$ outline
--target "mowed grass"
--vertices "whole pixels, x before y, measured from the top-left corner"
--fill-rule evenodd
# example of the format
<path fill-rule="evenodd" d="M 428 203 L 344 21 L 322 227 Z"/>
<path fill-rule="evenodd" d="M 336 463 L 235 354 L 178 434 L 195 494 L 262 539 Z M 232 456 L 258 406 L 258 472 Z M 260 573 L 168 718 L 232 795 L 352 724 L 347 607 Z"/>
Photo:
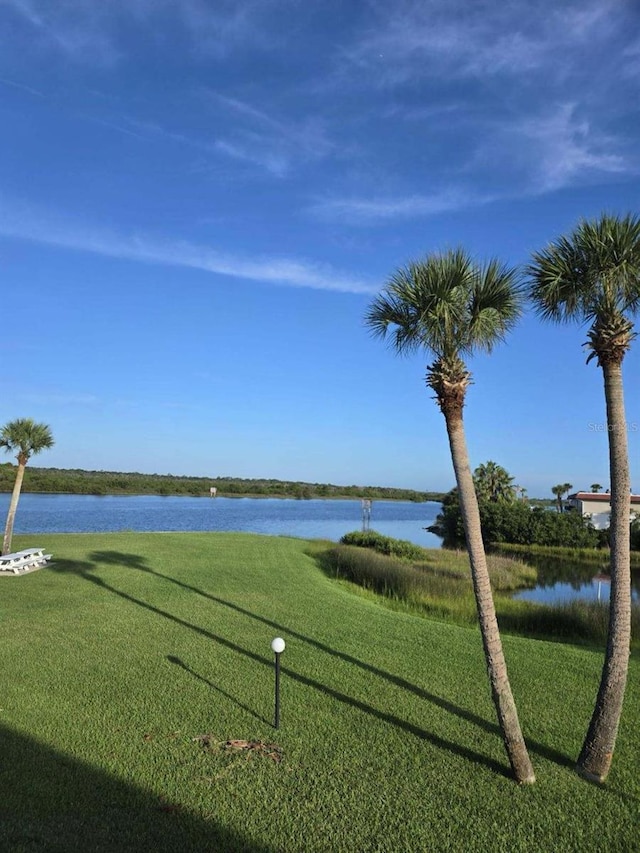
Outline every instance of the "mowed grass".
<path fill-rule="evenodd" d="M 631 851 L 640 849 L 640 699 L 638 659 L 632 659 L 624 714 L 610 778 L 601 789 L 577 778 L 572 769 L 592 710 L 602 662 L 600 651 L 510 636 L 504 638 L 511 680 L 538 779 L 536 786 L 520 788 L 513 783 L 495 721 L 478 630 L 390 610 L 371 597 L 357 596 L 322 572 L 315 557 L 327 544 L 241 534 L 125 534 L 16 536 L 15 549 L 38 544 L 54 554 L 55 565 L 21 578 L 1 578 L 2 732 L 0 849 L 10 851 L 296 851 Z M 273 729 L 273 657 L 270 640 L 283 636 L 281 729 Z M 224 749 L 227 740 L 254 742 L 247 751 Z"/>

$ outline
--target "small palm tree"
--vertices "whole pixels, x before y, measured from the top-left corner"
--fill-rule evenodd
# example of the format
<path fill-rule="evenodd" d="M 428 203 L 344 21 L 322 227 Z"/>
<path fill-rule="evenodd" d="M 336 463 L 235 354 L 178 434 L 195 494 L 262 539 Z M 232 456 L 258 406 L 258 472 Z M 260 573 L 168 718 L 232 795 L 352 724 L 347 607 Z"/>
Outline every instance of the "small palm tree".
<path fill-rule="evenodd" d="M 505 468 L 492 461 L 489 461 L 478 466 L 474 472 L 474 481 L 477 494 L 493 502 L 501 500 L 511 501 L 514 500 L 514 490 L 521 487 L 512 485 L 514 478 L 507 472 Z"/>
<path fill-rule="evenodd" d="M 564 484 L 558 484 L 551 488 L 552 493 L 556 496 L 556 510 L 561 514 L 563 506 L 562 501 L 562 497 L 565 491 Z"/>
<path fill-rule="evenodd" d="M 609 631 L 603 670 L 592 719 L 577 764 L 577 771 L 586 778 L 601 782 L 606 779 L 614 752 L 626 685 L 631 635 L 631 605 L 629 520 L 630 516 L 630 483 L 628 445 L 622 377 L 622 362 L 636 334 L 631 319 L 640 309 L 640 218 L 629 215 L 623 218 L 604 215 L 597 220 L 581 222 L 569 237 L 561 237 L 534 256 L 529 269 L 531 297 L 541 317 L 549 321 L 589 323 L 587 347 L 590 351 L 587 362 L 595 358 L 603 373 L 608 430 L 611 490 L 611 585 Z"/>
<path fill-rule="evenodd" d="M 26 465 L 31 456 L 53 446 L 54 442 L 49 425 L 35 423 L 32 419 L 18 419 L 6 424 L 0 432 L 0 446 L 8 452 L 17 452 L 18 467 L 6 522 L 2 551 L 3 555 L 10 553 L 15 515 L 20 495 Z"/>
<path fill-rule="evenodd" d="M 491 351 L 513 326 L 521 313 L 522 294 L 517 273 L 492 260 L 484 267 L 476 265 L 464 251 L 460 249 L 428 256 L 425 260 L 400 269 L 392 276 L 383 292 L 373 301 L 366 315 L 366 323 L 374 334 L 384 338 L 392 327 L 394 349 L 401 354 L 424 350 L 436 357 L 427 370 L 426 383 L 433 391 L 445 419 L 457 485 L 485 654 L 494 701 L 507 752 L 516 780 L 521 783 L 533 783 L 535 777 L 522 734 L 507 672 L 495 611 L 481 532 L 479 510 L 467 449 L 463 423 L 463 407 L 471 376 L 462 358 L 478 351 Z"/>
<path fill-rule="evenodd" d="M 593 483 L 590 487 L 590 491 L 593 493 L 597 493 L 601 491 L 603 487 L 601 484 L 597 483 Z"/>

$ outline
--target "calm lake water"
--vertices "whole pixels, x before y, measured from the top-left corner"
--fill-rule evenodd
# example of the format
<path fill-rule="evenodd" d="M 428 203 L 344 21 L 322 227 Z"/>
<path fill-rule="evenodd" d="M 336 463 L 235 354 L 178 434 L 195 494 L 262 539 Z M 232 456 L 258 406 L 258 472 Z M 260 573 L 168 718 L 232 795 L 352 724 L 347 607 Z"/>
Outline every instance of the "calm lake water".
<path fill-rule="evenodd" d="M 319 500 L 137 496 L 106 496 L 23 494 L 20 499 L 14 529 L 15 534 L 140 531 L 239 531 L 273 535 L 288 535 L 307 539 L 320 538 L 336 541 L 347 532 L 362 529 L 362 508 L 359 500 Z M 370 526 L 382 534 L 410 541 L 425 547 L 440 548 L 441 539 L 423 529 L 435 521 L 441 504 L 434 502 L 373 501 Z M 552 604 L 577 598 L 609 601 L 609 583 L 591 579 L 597 570 L 548 564 L 539 566 L 540 582 L 537 588 L 516 593 L 515 597 L 533 601 Z M 2 493 L 0 497 L 0 520 L 6 516 L 10 495 Z M 634 574 L 634 600 L 639 600 L 640 576 Z"/>
<path fill-rule="evenodd" d="M 610 596 L 610 581 L 593 578 L 588 581 L 580 583 L 557 582 L 548 586 L 539 585 L 533 589 L 521 591 L 514 594 L 513 598 L 547 604 L 559 604 L 577 599 L 589 601 L 598 601 L 608 604 Z M 632 592 L 632 600 L 636 602 L 640 601 L 640 595 L 637 588 L 640 581 L 640 577 L 634 573 L 632 580 L 633 585 Z"/>
<path fill-rule="evenodd" d="M 14 529 L 15 533 L 148 531 L 239 531 L 307 538 L 323 538 L 336 541 L 347 532 L 362 529 L 362 508 L 359 500 L 321 500 L 172 497 L 148 496 L 107 496 L 23 494 L 19 502 Z M 433 523 L 441 505 L 435 502 L 373 501 L 370 526 L 382 534 L 410 541 L 425 547 L 439 548 L 442 540 L 423 529 Z M 6 516 L 10 498 L 9 494 L 0 494 L 0 519 Z"/>

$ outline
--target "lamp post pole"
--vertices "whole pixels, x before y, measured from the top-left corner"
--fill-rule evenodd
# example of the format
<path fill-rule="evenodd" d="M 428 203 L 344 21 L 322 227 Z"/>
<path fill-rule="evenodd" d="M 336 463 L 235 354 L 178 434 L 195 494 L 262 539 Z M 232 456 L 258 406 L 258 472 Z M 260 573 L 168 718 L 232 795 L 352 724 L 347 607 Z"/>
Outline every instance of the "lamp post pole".
<path fill-rule="evenodd" d="M 275 655 L 275 704 L 274 727 L 275 729 L 279 729 L 280 721 L 280 656 L 285 648 L 285 643 L 283 639 L 277 636 L 271 643 L 271 647 Z"/>

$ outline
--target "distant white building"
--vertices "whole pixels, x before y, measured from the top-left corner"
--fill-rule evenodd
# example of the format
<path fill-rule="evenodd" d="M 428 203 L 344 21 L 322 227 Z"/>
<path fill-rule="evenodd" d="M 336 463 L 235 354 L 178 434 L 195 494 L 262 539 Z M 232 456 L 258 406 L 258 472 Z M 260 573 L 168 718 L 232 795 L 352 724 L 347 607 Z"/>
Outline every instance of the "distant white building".
<path fill-rule="evenodd" d="M 591 522 L 596 529 L 605 529 L 609 526 L 611 509 L 610 501 L 611 497 L 610 493 L 578 492 L 568 496 L 565 505 L 567 509 L 579 511 L 584 516 L 590 518 Z M 630 522 L 636 514 L 640 514 L 640 495 L 631 494 L 631 511 Z"/>

